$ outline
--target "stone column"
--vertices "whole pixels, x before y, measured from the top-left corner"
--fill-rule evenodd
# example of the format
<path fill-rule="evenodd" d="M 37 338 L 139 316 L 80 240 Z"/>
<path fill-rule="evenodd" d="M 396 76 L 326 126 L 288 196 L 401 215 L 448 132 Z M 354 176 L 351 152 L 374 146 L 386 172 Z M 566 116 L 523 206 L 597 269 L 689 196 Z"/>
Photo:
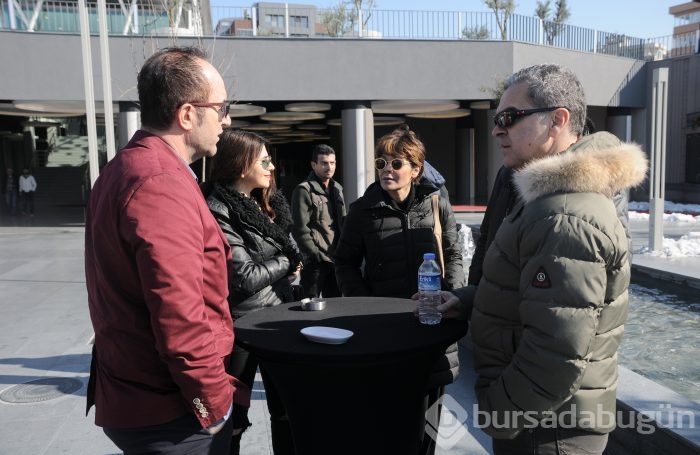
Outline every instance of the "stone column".
<path fill-rule="evenodd" d="M 342 157 L 343 179 L 341 183 L 344 188 L 345 198 L 348 205 L 361 196 L 369 184 L 375 181 L 375 172 L 373 164 L 374 154 L 374 129 L 373 114 L 371 110 L 363 105 L 357 105 L 342 111 Z"/>
<path fill-rule="evenodd" d="M 117 149 L 120 149 L 125 146 L 133 135 L 140 127 L 141 122 L 140 117 L 140 109 L 136 102 L 119 102 L 118 141 Z"/>

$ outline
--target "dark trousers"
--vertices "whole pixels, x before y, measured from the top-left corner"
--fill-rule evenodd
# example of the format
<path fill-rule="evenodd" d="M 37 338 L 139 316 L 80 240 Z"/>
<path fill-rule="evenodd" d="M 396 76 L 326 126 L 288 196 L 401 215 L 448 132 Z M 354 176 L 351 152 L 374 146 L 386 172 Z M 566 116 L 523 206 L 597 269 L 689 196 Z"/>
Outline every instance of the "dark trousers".
<path fill-rule="evenodd" d="M 187 414 L 179 418 L 164 424 L 145 427 L 123 429 L 103 428 L 105 433 L 125 455 L 139 455 L 144 454 L 165 455 L 205 454 L 212 455 L 229 455 L 233 427 L 230 419 L 216 435 L 211 435 L 203 429 L 194 414 Z"/>
<path fill-rule="evenodd" d="M 341 296 L 336 280 L 334 264 L 332 262 L 322 261 L 321 262 L 305 264 L 303 269 L 301 270 L 300 283 L 303 288 L 306 297 L 312 298 L 322 296 L 326 298 L 337 297 Z"/>
<path fill-rule="evenodd" d="M 11 215 L 16 215 L 17 194 L 17 190 L 7 190 L 4 196 L 5 202 L 7 209 L 7 213 Z"/>
<path fill-rule="evenodd" d="M 20 192 L 20 203 L 23 214 L 34 214 L 34 192 Z"/>
<path fill-rule="evenodd" d="M 607 445 L 608 435 L 594 433 L 579 429 L 549 428 L 542 428 L 538 427 L 533 429 L 524 429 L 516 438 L 508 440 L 493 439 L 493 455 L 554 455 L 567 454 L 574 455 L 578 454 L 595 455 L 601 455 Z"/>
<path fill-rule="evenodd" d="M 265 388 L 266 400 L 270 416 L 270 420 L 273 451 L 275 455 L 294 455 L 294 448 L 291 430 L 285 408 L 271 380 L 265 371 L 261 368 L 261 374 Z M 258 362 L 254 355 L 234 344 L 234 346 L 229 365 L 229 373 L 253 389 L 255 374 L 258 367 Z M 231 419 L 233 423 L 233 428 L 239 428 L 245 430 L 250 424 L 248 417 L 248 409 L 234 404 Z M 231 451 L 232 455 L 239 453 Z"/>

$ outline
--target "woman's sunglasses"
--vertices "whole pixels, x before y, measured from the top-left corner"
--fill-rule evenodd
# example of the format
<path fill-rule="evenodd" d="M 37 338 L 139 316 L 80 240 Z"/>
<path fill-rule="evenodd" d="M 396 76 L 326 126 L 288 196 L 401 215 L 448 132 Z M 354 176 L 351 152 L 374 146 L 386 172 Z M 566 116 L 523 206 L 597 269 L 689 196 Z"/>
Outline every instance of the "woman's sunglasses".
<path fill-rule="evenodd" d="M 405 163 L 408 163 L 408 161 L 397 158 L 389 161 L 383 158 L 376 158 L 375 161 L 375 168 L 380 171 L 384 169 L 389 163 L 392 169 L 397 171 L 401 169 Z"/>
<path fill-rule="evenodd" d="M 535 113 L 548 112 L 560 108 L 558 107 L 547 107 L 543 108 L 540 108 L 521 110 L 514 108 L 508 108 L 496 114 L 494 118 L 494 123 L 497 127 L 508 128 L 514 125 L 520 119 Z"/>
<path fill-rule="evenodd" d="M 272 163 L 272 158 L 269 156 L 260 160 L 260 164 L 263 169 L 266 170 L 269 168 Z"/>

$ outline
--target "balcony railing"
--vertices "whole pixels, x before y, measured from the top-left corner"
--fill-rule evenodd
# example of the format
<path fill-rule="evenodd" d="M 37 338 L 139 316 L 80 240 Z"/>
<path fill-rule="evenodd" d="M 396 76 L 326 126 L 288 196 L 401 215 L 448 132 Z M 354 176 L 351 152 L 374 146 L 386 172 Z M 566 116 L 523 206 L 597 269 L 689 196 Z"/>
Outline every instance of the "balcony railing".
<path fill-rule="evenodd" d="M 343 15 L 336 10 L 293 6 L 274 7 L 281 4 L 259 4 L 259 8 L 247 7 L 211 7 L 211 17 L 214 30 L 208 32 L 203 29 L 199 10 L 193 9 L 191 1 L 178 2 L 170 0 L 160 3 L 134 1 L 129 4 L 120 0 L 107 0 L 107 26 L 109 34 L 147 36 L 161 34 L 172 34 L 245 38 L 249 37 L 356 38 L 428 40 L 506 40 L 538 44 L 585 52 L 600 53 L 644 60 L 658 60 L 700 52 L 700 32 L 646 39 L 563 24 L 547 23 L 534 16 L 512 14 L 504 27 L 500 27 L 495 14 L 482 12 L 369 10 L 361 11 L 358 19 L 352 10 Z M 52 1 L 28 0 L 0 0 L 0 29 L 32 32 L 75 33 L 80 33 L 77 0 Z M 87 7 L 91 34 L 99 33 L 96 1 L 87 1 Z"/>

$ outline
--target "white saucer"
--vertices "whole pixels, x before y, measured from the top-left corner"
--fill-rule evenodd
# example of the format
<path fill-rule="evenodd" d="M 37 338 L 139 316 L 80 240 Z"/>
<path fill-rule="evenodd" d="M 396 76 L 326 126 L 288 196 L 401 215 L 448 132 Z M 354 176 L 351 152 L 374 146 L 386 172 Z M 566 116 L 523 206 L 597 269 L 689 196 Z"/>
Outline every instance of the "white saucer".
<path fill-rule="evenodd" d="M 348 330 L 331 327 L 319 326 L 312 326 L 301 329 L 301 332 L 305 337 L 311 341 L 328 344 L 342 344 L 348 341 L 349 338 L 353 336 L 353 332 Z"/>

